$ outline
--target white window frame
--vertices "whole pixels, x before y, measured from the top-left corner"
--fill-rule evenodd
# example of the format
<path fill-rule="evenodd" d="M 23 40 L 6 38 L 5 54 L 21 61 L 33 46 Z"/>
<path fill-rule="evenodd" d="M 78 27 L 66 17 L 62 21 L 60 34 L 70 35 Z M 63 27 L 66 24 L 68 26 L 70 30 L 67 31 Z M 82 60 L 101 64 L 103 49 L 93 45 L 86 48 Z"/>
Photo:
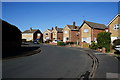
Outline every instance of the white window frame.
<path fill-rule="evenodd" d="M 120 30 L 120 24 L 115 24 L 114 26 L 114 30 Z"/>

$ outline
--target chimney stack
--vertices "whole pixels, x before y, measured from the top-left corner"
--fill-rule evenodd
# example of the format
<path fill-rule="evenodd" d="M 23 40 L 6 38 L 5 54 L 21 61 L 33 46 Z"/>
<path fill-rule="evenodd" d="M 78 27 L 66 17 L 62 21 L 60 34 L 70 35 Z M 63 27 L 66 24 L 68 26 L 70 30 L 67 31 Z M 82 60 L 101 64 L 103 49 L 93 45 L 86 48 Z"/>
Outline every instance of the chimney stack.
<path fill-rule="evenodd" d="M 30 31 L 32 31 L 32 28 L 30 28 Z"/>
<path fill-rule="evenodd" d="M 55 29 L 57 30 L 58 28 L 56 25 Z"/>
<path fill-rule="evenodd" d="M 52 29 L 53 31 L 53 26 Z"/>
<path fill-rule="evenodd" d="M 75 20 L 73 23 L 73 26 L 76 26 Z"/>
<path fill-rule="evenodd" d="M 74 20 L 73 24 L 73 28 L 76 29 L 76 24 Z"/>

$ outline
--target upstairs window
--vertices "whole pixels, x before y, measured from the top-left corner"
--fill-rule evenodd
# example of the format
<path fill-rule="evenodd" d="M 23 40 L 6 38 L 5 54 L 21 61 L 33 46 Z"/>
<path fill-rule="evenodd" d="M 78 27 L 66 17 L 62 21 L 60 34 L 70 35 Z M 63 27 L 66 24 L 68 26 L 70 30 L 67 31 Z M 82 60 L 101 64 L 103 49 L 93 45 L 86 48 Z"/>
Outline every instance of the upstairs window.
<path fill-rule="evenodd" d="M 45 34 L 48 35 L 48 33 Z"/>
<path fill-rule="evenodd" d="M 69 31 L 64 31 L 65 34 L 69 33 L 67 32 Z"/>
<path fill-rule="evenodd" d="M 88 29 L 84 29 L 84 31 L 86 34 L 89 30 Z"/>
<path fill-rule="evenodd" d="M 37 36 L 40 36 L 40 33 L 38 33 Z"/>
<path fill-rule="evenodd" d="M 114 30 L 119 30 L 120 28 L 120 24 L 115 24 L 114 26 Z"/>
<path fill-rule="evenodd" d="M 69 40 L 68 36 L 66 39 L 67 40 Z"/>

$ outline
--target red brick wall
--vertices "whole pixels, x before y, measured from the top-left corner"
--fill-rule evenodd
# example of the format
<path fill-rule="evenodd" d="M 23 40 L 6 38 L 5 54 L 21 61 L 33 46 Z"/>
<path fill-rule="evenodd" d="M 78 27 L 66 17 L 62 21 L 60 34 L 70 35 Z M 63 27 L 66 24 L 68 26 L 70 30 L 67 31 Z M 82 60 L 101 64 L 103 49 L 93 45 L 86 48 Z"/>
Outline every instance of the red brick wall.
<path fill-rule="evenodd" d="M 79 34 L 77 37 L 76 34 L 80 31 L 70 31 L 70 39 L 69 37 L 71 43 L 72 42 L 77 42 L 78 39 L 79 41 L 78 37 L 79 39 Z"/>
<path fill-rule="evenodd" d="M 64 41 L 63 40 L 63 33 L 57 33 L 57 36 L 58 40 Z"/>
<path fill-rule="evenodd" d="M 94 38 L 97 38 L 98 33 L 103 32 L 105 32 L 105 30 L 94 29 L 93 32 L 93 36 L 92 40 L 94 40 Z"/>

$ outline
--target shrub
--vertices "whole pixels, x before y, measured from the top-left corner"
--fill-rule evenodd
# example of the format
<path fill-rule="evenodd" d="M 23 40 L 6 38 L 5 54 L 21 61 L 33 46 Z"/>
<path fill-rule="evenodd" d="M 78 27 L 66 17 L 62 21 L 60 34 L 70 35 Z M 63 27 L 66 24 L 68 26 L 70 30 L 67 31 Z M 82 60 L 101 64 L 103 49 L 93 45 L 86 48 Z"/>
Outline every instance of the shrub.
<path fill-rule="evenodd" d="M 62 42 L 57 42 L 57 45 L 61 46 L 65 46 L 65 43 L 61 41 Z"/>
<path fill-rule="evenodd" d="M 75 43 L 73 42 L 66 42 L 66 45 L 69 45 L 70 43 L 70 45 Z"/>
<path fill-rule="evenodd" d="M 111 33 L 107 32 L 102 32 L 97 35 L 97 39 L 98 47 L 104 48 L 102 47 L 106 48 L 106 52 L 109 52 L 110 51 L 110 47 L 111 39 L 110 37 Z"/>
<path fill-rule="evenodd" d="M 94 42 L 96 41 L 91 41 L 91 46 L 90 44 L 89 48 L 92 49 L 96 50 L 98 48 L 97 43 Z"/>

